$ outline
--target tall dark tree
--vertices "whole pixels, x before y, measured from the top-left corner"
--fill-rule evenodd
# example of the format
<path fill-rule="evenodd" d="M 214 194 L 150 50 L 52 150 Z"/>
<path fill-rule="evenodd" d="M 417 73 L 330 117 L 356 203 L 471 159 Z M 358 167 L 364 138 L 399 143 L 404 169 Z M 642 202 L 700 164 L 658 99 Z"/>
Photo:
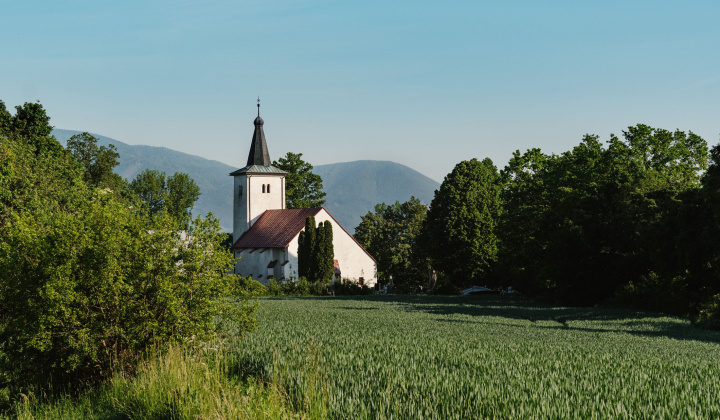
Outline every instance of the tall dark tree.
<path fill-rule="evenodd" d="M 325 284 L 332 280 L 334 272 L 334 258 L 333 235 L 332 225 L 330 221 L 326 221 L 320 224 L 318 231 L 322 230 L 322 240 L 318 242 L 318 280 Z"/>
<path fill-rule="evenodd" d="M 334 258 L 333 237 L 332 227 L 330 221 L 322 222 L 316 226 L 316 222 L 314 216 L 307 216 L 305 228 L 300 234 L 298 244 L 298 275 L 312 282 L 319 282 L 323 284 L 328 282 L 332 279 L 334 266 L 333 262 Z"/>
<path fill-rule="evenodd" d="M 316 248 L 316 224 L 314 216 L 308 216 L 306 219 L 305 227 L 301 238 L 299 238 L 298 260 L 298 275 L 312 281 L 312 277 L 316 271 L 314 255 Z"/>
<path fill-rule="evenodd" d="M 323 228 L 323 222 L 321 221 L 315 229 L 315 239 L 310 261 L 311 261 L 311 271 L 309 279 L 313 282 L 323 282 L 323 271 L 324 267 L 323 254 L 325 242 L 325 231 Z"/>
<path fill-rule="evenodd" d="M 297 153 L 288 152 L 286 156 L 281 158 L 277 161 L 273 161 L 273 165 L 288 173 L 285 179 L 286 207 L 291 209 L 296 208 L 311 208 L 322 207 L 325 202 L 324 198 L 326 194 L 323 191 L 322 179 L 319 175 L 312 173 L 313 166 L 302 159 L 302 153 Z"/>
<path fill-rule="evenodd" d="M 524 292 L 548 294 L 565 303 L 578 304 L 591 304 L 612 296 L 622 287 L 658 269 L 656 257 L 668 243 L 658 239 L 658 233 L 664 229 L 662 220 L 682 192 L 698 184 L 699 175 L 707 163 L 707 147 L 702 139 L 692 133 L 674 132 L 638 125 L 624 132 L 625 142 L 612 135 L 606 148 L 594 135 L 587 135 L 579 145 L 561 155 L 546 156 L 534 149 L 522 155 L 517 152 L 503 172 L 505 213 L 500 231 L 503 243 L 502 268 Z"/>
<path fill-rule="evenodd" d="M 491 160 L 486 158 L 482 161 L 474 159 L 457 164 L 451 173 L 445 177 L 431 204 L 424 228 L 425 245 L 434 268 L 446 274 L 456 285 L 469 284 L 479 280 L 487 280 L 497 256 L 498 249 L 497 226 L 502 209 L 501 200 L 501 188 L 497 170 Z"/>

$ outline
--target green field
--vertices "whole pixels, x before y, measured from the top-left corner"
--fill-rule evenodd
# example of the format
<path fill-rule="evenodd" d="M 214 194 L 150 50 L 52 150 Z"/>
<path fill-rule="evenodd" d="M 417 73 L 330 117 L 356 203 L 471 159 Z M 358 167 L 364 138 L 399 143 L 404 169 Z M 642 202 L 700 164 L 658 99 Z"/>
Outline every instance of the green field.
<path fill-rule="evenodd" d="M 280 381 L 294 401 L 305 401 L 315 415 L 338 418 L 720 418 L 720 333 L 696 329 L 685 320 L 648 313 L 607 309 L 545 307 L 511 296 L 467 297 L 427 297 L 374 296 L 358 298 L 270 298 L 260 299 L 259 330 L 238 344 L 244 372 Z"/>

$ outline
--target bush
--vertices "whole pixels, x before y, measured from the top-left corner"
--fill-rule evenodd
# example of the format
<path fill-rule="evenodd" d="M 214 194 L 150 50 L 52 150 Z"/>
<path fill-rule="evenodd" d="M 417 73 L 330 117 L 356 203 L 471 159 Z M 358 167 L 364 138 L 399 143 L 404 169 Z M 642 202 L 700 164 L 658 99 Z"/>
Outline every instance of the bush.
<path fill-rule="evenodd" d="M 274 279 L 270 279 L 267 286 L 268 292 L 270 296 L 279 296 L 283 294 L 283 291 Z"/>
<path fill-rule="evenodd" d="M 694 323 L 699 327 L 707 329 L 720 330 L 720 293 L 710 298 L 708 302 L 700 306 L 699 313 Z"/>
<path fill-rule="evenodd" d="M 269 289 L 258 281 L 254 280 L 249 276 L 246 277 L 242 276 L 235 275 L 237 279 L 237 289 L 236 294 L 240 296 L 249 297 L 254 297 L 265 296 L 269 294 Z"/>
<path fill-rule="evenodd" d="M 459 293 L 457 287 L 444 275 L 438 274 L 437 280 L 435 286 L 431 291 L 432 294 L 441 295 L 455 295 Z"/>
<path fill-rule="evenodd" d="M 615 301 L 618 305 L 634 308 L 648 310 L 670 313 L 678 315 L 686 315 L 690 312 L 691 306 L 691 300 L 687 290 L 687 285 L 688 281 L 687 276 L 678 276 L 671 278 L 662 277 L 651 271 L 647 276 L 641 276 L 639 282 L 630 282 L 619 290 L 616 294 Z"/>
<path fill-rule="evenodd" d="M 373 288 L 363 285 L 361 285 L 348 279 L 343 279 L 342 281 L 334 283 L 333 287 L 335 295 L 368 295 L 374 292 Z"/>
<path fill-rule="evenodd" d="M 230 298 L 236 292 L 234 276 L 226 274 L 232 262 L 232 255 L 220 246 L 223 237 L 216 219 L 196 219 L 187 233 L 175 231 L 173 220 L 163 216 L 149 229 L 140 217 L 112 198 L 112 194 L 97 189 L 73 212 L 45 212 L 38 210 L 13 214 L 0 239 L 0 299 L 4 313 L 4 327 L 0 334 L 0 351 L 6 355 L 4 370 L 10 383 L 17 386 L 44 385 L 50 377 L 54 384 L 74 386 L 107 378 L 115 370 L 131 372 L 149 348 L 166 348 L 170 343 L 212 339 L 217 331 L 216 317 L 227 319 L 241 332 L 255 328 L 254 306 L 246 303 L 237 306 Z"/>

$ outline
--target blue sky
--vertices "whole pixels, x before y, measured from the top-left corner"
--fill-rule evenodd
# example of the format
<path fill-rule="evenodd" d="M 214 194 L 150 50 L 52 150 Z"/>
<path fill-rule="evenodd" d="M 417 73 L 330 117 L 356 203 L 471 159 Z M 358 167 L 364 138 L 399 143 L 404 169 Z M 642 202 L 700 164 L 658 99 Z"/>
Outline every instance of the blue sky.
<path fill-rule="evenodd" d="M 720 1 L 595 1 L 466 1 L 203 1 L 50 1 L 0 0 L 0 98 L 10 107 L 37 99 L 46 107 L 55 127 L 95 132 L 129 143 L 162 146 L 244 167 L 256 113 L 255 100 L 259 94 L 271 158 L 277 158 L 289 151 L 302 153 L 314 165 L 362 159 L 390 160 L 405 164 L 439 181 L 461 160 L 490 157 L 499 168 L 504 166 L 514 150 L 536 147 L 559 154 L 577 144 L 585 133 L 599 134 L 603 140 L 636 123 L 695 132 L 714 145 L 720 136 Z"/>

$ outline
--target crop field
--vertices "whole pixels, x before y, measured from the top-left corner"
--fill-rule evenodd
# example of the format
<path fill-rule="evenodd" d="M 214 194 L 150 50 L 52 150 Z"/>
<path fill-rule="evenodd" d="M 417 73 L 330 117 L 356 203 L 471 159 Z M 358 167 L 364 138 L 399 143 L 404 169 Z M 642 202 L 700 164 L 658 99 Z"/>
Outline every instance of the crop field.
<path fill-rule="evenodd" d="M 312 408 L 314 416 L 337 418 L 656 418 L 720 418 L 720 333 L 695 329 L 686 320 L 641 312 L 605 309 L 545 307 L 511 296 L 459 297 L 428 297 L 373 296 L 367 297 L 305 298 L 272 298 L 260 299 L 259 330 L 237 344 L 245 371 L 281 382 L 290 396 Z"/>

